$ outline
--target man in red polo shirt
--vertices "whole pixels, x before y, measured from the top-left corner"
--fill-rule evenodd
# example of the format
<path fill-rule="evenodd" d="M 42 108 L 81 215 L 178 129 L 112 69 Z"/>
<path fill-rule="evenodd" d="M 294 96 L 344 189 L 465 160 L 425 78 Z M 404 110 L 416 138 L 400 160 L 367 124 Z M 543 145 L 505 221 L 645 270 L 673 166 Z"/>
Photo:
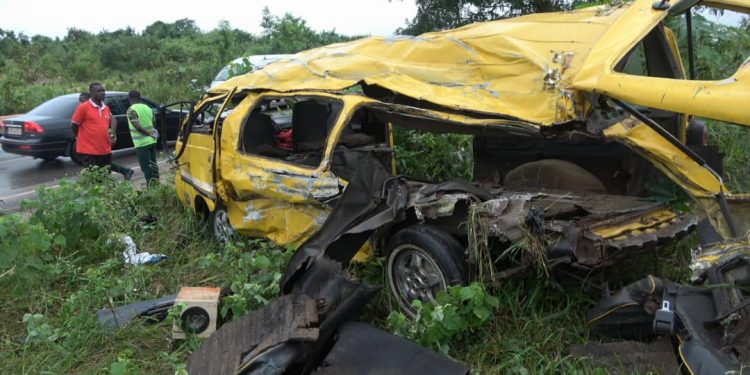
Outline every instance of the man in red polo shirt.
<path fill-rule="evenodd" d="M 112 154 L 112 144 L 116 143 L 116 119 L 111 114 L 109 107 L 103 103 L 105 96 L 105 89 L 101 83 L 92 83 L 89 87 L 91 98 L 86 102 L 81 103 L 77 108 L 72 117 L 72 128 L 77 137 L 76 144 L 76 152 L 80 154 L 85 166 L 108 167 L 112 170 L 122 174 L 126 180 L 131 180 L 134 170 L 111 162 Z"/>

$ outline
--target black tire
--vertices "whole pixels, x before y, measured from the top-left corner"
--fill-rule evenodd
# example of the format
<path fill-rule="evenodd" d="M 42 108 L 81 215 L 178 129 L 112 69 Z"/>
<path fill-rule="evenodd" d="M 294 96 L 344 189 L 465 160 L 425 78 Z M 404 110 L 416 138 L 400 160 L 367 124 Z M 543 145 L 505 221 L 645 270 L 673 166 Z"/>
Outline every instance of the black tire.
<path fill-rule="evenodd" d="M 219 245 L 224 245 L 232 240 L 237 235 L 229 220 L 228 212 L 225 206 L 221 204 L 217 204 L 214 210 L 209 215 L 209 225 L 214 238 Z"/>
<path fill-rule="evenodd" d="M 427 225 L 416 225 L 401 230 L 391 237 L 386 247 L 387 262 L 385 271 L 390 292 L 397 300 L 402 311 L 411 316 L 416 315 L 410 302 L 416 298 L 426 302 L 434 301 L 438 292 L 451 285 L 466 285 L 467 281 L 465 269 L 464 248 L 454 237 L 434 227 Z"/>
<path fill-rule="evenodd" d="M 78 165 L 82 165 L 84 164 L 83 160 L 80 155 L 76 151 L 76 140 L 74 139 L 70 141 L 68 155 L 74 163 Z"/>

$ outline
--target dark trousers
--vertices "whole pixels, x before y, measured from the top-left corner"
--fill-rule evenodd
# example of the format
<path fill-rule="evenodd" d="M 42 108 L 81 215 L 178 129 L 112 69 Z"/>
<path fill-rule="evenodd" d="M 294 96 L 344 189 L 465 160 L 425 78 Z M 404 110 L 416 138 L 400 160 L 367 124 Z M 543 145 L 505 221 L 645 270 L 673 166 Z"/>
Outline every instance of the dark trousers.
<path fill-rule="evenodd" d="M 111 154 L 101 155 L 96 155 L 80 154 L 81 158 L 83 161 L 85 167 L 109 167 L 111 171 L 122 174 L 124 176 L 131 170 L 128 168 L 112 162 L 111 160 L 112 156 Z"/>
<path fill-rule="evenodd" d="M 135 148 L 138 161 L 141 168 L 144 174 L 147 184 L 150 185 L 153 183 L 158 182 L 159 174 L 156 156 L 156 144 Z"/>

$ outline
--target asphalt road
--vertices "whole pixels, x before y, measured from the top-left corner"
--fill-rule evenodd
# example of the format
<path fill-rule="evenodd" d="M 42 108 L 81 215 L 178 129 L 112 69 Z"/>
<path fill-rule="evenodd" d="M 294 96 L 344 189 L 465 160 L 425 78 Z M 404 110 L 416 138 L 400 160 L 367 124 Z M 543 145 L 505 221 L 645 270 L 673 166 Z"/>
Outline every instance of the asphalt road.
<path fill-rule="evenodd" d="M 35 199 L 37 186 L 56 186 L 61 179 L 75 179 L 82 168 L 74 163 L 67 157 L 60 157 L 52 161 L 45 161 L 29 157 L 6 153 L 0 149 L 0 209 L 4 212 L 17 212 L 20 208 L 20 202 L 25 199 Z M 117 163 L 134 169 L 133 183 L 140 185 L 144 184 L 144 177 L 138 164 L 134 149 L 117 150 L 113 154 L 113 161 Z M 163 150 L 159 150 L 158 161 L 160 171 L 167 171 L 170 167 Z M 114 174 L 116 178 L 123 178 L 118 174 Z"/>

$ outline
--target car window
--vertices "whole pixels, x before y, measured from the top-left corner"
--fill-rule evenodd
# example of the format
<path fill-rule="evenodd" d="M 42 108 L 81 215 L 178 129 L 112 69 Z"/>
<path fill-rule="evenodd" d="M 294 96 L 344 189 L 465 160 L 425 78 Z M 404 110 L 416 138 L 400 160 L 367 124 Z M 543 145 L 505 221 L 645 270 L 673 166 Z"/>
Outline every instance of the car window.
<path fill-rule="evenodd" d="M 225 67 L 219 71 L 219 73 L 215 76 L 214 81 L 224 81 L 228 79 L 229 77 L 230 66 Z"/>
<path fill-rule="evenodd" d="M 615 67 L 615 71 L 633 75 L 681 79 L 682 75 L 676 58 L 673 54 L 665 34 L 665 30 L 661 26 L 655 28 L 628 53 L 619 64 Z"/>
<path fill-rule="evenodd" d="M 240 152 L 278 159 L 302 166 L 313 167 L 319 166 L 324 153 L 327 137 L 337 120 L 342 108 L 342 103 L 326 98 L 304 97 L 276 98 L 263 99 L 255 106 L 246 119 L 241 132 Z"/>
<path fill-rule="evenodd" d="M 116 116 L 125 114 L 124 113 L 124 111 L 121 107 L 116 98 L 110 97 L 106 97 L 104 103 L 109 107 L 112 114 Z"/>
<path fill-rule="evenodd" d="M 126 114 L 127 108 L 129 108 L 131 104 L 128 97 L 126 96 L 120 96 L 115 98 L 122 111 L 123 115 L 125 112 Z"/>
<path fill-rule="evenodd" d="M 628 55 L 623 61 L 621 71 L 626 74 L 644 76 L 648 76 L 648 72 L 646 62 L 646 58 L 643 45 L 641 41 Z"/>
<path fill-rule="evenodd" d="M 34 115 L 55 117 L 62 118 L 71 118 L 79 103 L 77 96 L 75 97 L 56 97 L 45 102 L 28 112 L 29 115 Z"/>
<path fill-rule="evenodd" d="M 191 131 L 196 133 L 211 134 L 218 115 L 219 117 L 218 125 L 221 126 L 224 120 L 244 97 L 244 95 L 235 95 L 226 106 L 221 114 L 218 113 L 225 101 L 221 100 L 217 100 L 205 104 L 197 111 L 193 115 L 191 119 Z"/>
<path fill-rule="evenodd" d="M 160 105 L 148 99 L 144 98 L 142 98 L 142 103 L 146 105 L 152 109 L 153 110 L 158 110 L 160 107 Z"/>

